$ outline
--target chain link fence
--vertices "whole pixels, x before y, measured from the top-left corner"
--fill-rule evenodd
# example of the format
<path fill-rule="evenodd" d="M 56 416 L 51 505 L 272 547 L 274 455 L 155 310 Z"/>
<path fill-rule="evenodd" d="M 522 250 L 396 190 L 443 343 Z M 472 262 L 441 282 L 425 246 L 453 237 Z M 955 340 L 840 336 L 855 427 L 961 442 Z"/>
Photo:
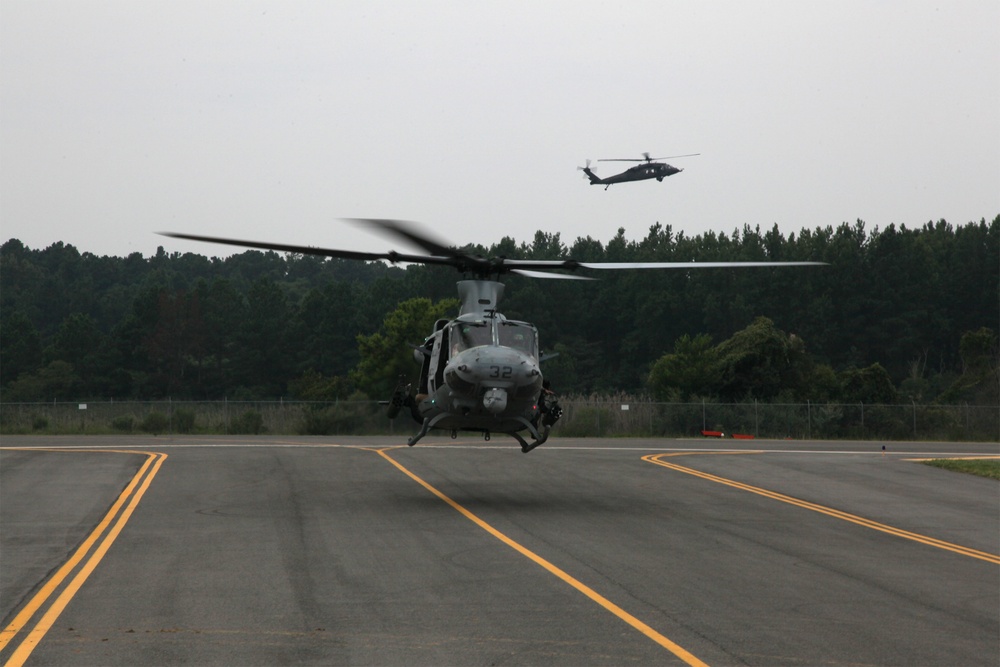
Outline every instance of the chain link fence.
<path fill-rule="evenodd" d="M 1000 406 L 962 405 L 922 405 L 723 403 L 659 403 L 616 397 L 562 398 L 563 415 L 553 434 L 571 437 L 692 437 L 708 432 L 721 437 L 816 439 L 939 440 L 1000 441 Z M 192 434 L 409 435 L 418 425 L 403 412 L 394 420 L 387 419 L 384 406 L 374 401 L 306 402 L 302 401 L 106 401 L 82 403 L 0 403 L 0 434 L 113 434 L 146 433 L 159 435 Z"/>
<path fill-rule="evenodd" d="M 800 404 L 750 403 L 669 403 L 633 402 L 595 399 L 565 402 L 560 431 L 563 435 L 679 437 L 710 433 L 725 437 L 747 437 L 777 439 L 971 440 L 980 441 L 1000 441 L 1000 406 L 949 405 Z"/>

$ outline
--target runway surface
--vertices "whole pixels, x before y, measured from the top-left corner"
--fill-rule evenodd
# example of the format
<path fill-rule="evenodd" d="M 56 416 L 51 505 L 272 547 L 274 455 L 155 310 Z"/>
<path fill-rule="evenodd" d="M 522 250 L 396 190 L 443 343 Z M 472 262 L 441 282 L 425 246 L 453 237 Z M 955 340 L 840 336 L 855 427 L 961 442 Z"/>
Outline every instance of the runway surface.
<path fill-rule="evenodd" d="M 7 665 L 354 665 L 1000 665 L 1000 483 L 918 464 L 914 458 L 1000 455 L 998 443 L 886 443 L 792 441 L 555 439 L 525 456 L 511 439 L 426 439 L 413 448 L 399 447 L 401 438 L 324 437 L 52 438 L 5 436 L 0 444 L 0 663 Z"/>

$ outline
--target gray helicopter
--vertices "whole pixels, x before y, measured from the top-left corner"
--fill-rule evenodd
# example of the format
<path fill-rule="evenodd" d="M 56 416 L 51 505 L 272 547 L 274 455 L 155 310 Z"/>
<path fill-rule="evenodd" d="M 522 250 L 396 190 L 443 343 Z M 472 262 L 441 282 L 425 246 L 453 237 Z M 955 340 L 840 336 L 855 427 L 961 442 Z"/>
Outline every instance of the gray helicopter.
<path fill-rule="evenodd" d="M 516 438 L 525 454 L 545 442 L 562 412 L 542 377 L 541 364 L 547 357 L 540 352 L 538 329 L 528 322 L 509 320 L 496 309 L 505 289 L 499 277 L 508 272 L 533 278 L 594 280 L 589 276 L 558 272 L 584 270 L 677 269 L 793 266 L 816 266 L 822 262 L 686 262 L 586 263 L 573 260 L 520 260 L 501 257 L 486 258 L 449 247 L 410 222 L 385 219 L 353 219 L 384 234 L 416 246 L 429 254 L 373 253 L 231 239 L 167 232 L 161 234 L 176 238 L 283 252 L 368 261 L 383 261 L 452 266 L 469 278 L 457 282 L 460 304 L 458 316 L 453 320 L 439 320 L 421 346 L 414 346 L 414 355 L 421 367 L 417 385 L 400 385 L 388 403 L 388 415 L 392 419 L 405 407 L 421 428 L 407 442 L 411 447 L 432 430 L 450 431 L 454 438 L 459 431 L 481 432 L 488 441 L 492 433 L 504 433 Z"/>
<path fill-rule="evenodd" d="M 682 172 L 683 168 L 678 168 L 666 163 L 656 162 L 656 160 L 661 160 L 696 156 L 701 154 L 688 154 L 665 157 L 651 158 L 650 153 L 645 152 L 642 159 L 599 159 L 598 162 L 636 162 L 643 163 L 629 168 L 621 173 L 604 178 L 598 177 L 590 168 L 591 160 L 586 160 L 586 166 L 577 168 L 585 173 L 591 185 L 600 184 L 605 185 L 605 190 L 613 184 L 656 178 L 660 183 L 666 177 Z"/>

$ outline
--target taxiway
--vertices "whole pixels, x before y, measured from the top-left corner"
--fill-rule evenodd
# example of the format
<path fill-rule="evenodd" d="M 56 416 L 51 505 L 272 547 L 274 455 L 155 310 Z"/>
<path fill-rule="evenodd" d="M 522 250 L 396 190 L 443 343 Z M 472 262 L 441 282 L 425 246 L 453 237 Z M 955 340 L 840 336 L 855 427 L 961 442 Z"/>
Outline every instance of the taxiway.
<path fill-rule="evenodd" d="M 511 439 L 428 439 L 409 449 L 398 438 L 320 437 L 54 438 L 4 436 L 0 453 L 0 663 L 112 665 L 439 664 L 998 665 L 1000 658 L 1000 483 L 914 463 L 917 458 L 1000 454 L 998 443 L 885 443 L 792 441 L 554 439 L 525 456 Z"/>

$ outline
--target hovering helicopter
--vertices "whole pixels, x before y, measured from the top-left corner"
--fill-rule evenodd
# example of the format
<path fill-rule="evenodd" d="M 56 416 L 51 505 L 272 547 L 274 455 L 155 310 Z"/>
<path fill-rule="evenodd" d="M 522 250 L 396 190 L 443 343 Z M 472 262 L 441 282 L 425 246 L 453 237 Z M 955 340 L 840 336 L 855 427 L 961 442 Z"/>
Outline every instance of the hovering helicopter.
<path fill-rule="evenodd" d="M 577 168 L 584 172 L 589 179 L 591 185 L 602 184 L 606 186 L 605 191 L 612 184 L 649 179 L 653 178 L 661 182 L 666 177 L 684 170 L 665 163 L 655 162 L 655 160 L 661 160 L 685 157 L 696 156 L 701 154 L 692 154 L 655 158 L 651 158 L 649 153 L 645 152 L 642 159 L 601 159 L 597 161 L 620 161 L 644 163 L 632 167 L 621 173 L 603 179 L 598 177 L 590 168 L 591 160 L 586 160 L 586 166 Z"/>
<path fill-rule="evenodd" d="M 533 278 L 589 280 L 593 277 L 556 272 L 583 270 L 678 269 L 823 265 L 819 262 L 691 262 L 585 263 L 572 260 L 523 260 L 471 255 L 435 239 L 413 223 L 386 219 L 354 219 L 382 233 L 418 247 L 429 254 L 375 253 L 240 240 L 167 232 L 162 235 L 182 239 L 285 252 L 366 261 L 382 261 L 451 266 L 467 276 L 457 283 L 460 302 L 459 314 L 452 320 L 438 320 L 429 336 L 413 350 L 415 359 L 421 364 L 416 389 L 409 385 L 399 385 L 388 403 L 388 417 L 393 418 L 405 407 L 421 428 L 407 442 L 411 447 L 433 429 L 450 431 L 454 438 L 459 431 L 481 432 L 488 441 L 492 433 L 505 433 L 516 439 L 525 453 L 544 443 L 562 412 L 542 378 L 541 364 L 548 356 L 540 353 L 538 328 L 527 322 L 508 319 L 496 309 L 506 287 L 499 280 L 503 274 L 512 273 Z"/>

